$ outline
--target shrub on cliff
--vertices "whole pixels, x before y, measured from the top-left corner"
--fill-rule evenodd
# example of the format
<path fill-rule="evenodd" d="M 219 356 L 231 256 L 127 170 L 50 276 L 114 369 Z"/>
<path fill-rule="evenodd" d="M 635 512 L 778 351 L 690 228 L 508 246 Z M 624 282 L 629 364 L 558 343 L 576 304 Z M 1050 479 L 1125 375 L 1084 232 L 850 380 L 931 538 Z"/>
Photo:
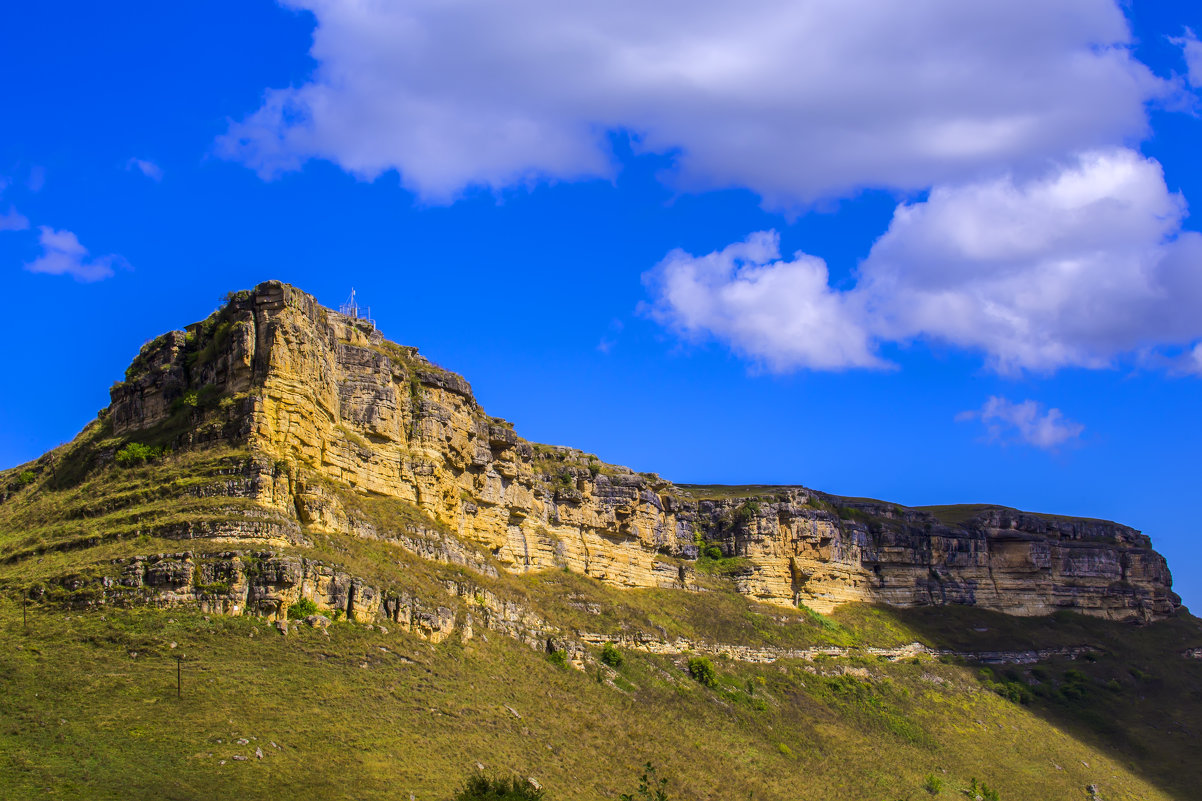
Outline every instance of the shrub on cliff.
<path fill-rule="evenodd" d="M 703 685 L 712 688 L 717 685 L 717 674 L 712 664 L 708 658 L 704 657 L 693 657 L 688 660 L 688 670 L 691 677 Z"/>
<path fill-rule="evenodd" d="M 607 643 L 603 646 L 600 658 L 602 663 L 608 666 L 616 669 L 621 667 L 624 662 L 624 658 L 620 650 L 611 643 Z"/>
<path fill-rule="evenodd" d="M 125 467 L 134 467 L 161 458 L 165 452 L 162 447 L 153 447 L 137 442 L 129 442 L 115 453 L 114 460 L 118 466 Z"/>
<path fill-rule="evenodd" d="M 303 619 L 318 612 L 318 608 L 316 604 L 313 600 L 306 598 L 302 598 L 288 607 L 287 615 L 289 619 Z"/>

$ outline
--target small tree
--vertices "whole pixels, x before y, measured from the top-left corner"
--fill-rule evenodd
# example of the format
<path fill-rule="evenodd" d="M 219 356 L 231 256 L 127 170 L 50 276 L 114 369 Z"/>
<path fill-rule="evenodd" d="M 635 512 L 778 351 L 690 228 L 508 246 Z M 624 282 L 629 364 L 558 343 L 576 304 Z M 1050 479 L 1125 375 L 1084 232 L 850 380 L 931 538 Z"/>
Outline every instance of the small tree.
<path fill-rule="evenodd" d="M 289 606 L 287 613 L 288 619 L 303 619 L 318 612 L 318 608 L 315 602 L 308 598 L 300 598 L 298 601 Z"/>
<path fill-rule="evenodd" d="M 603 646 L 600 658 L 602 663 L 614 669 L 620 668 L 624 662 L 624 658 L 621 652 L 611 643 L 607 642 Z"/>
<path fill-rule="evenodd" d="M 688 660 L 688 670 L 691 677 L 703 685 L 712 688 L 717 685 L 717 674 L 712 664 L 708 658 L 704 657 L 693 657 Z"/>

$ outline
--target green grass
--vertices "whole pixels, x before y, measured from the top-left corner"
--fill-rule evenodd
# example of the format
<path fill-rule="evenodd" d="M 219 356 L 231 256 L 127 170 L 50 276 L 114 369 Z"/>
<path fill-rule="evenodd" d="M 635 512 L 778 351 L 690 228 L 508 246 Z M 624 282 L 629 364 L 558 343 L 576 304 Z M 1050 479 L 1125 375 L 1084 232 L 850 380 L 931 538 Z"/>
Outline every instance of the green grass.
<path fill-rule="evenodd" d="M 1017 510 L 1009 507 L 990 504 L 956 504 L 952 505 L 942 505 L 911 507 L 915 510 L 931 514 L 944 524 L 958 526 L 970 521 L 983 513 L 996 510 L 1016 512 L 1042 518 L 1050 521 L 1069 522 L 1086 522 L 1103 523 L 1113 525 L 1113 521 L 1101 519 Z"/>
<path fill-rule="evenodd" d="M 679 491 L 681 495 L 690 500 L 720 500 L 761 497 L 771 499 L 785 495 L 792 490 L 805 490 L 803 486 L 771 485 L 717 485 L 675 484 L 675 489 Z"/>
<path fill-rule="evenodd" d="M 633 788 L 641 765 L 653 761 L 671 799 L 887 799 L 919 796 L 926 777 L 938 771 L 948 790 L 967 787 L 973 776 L 999 790 L 1002 799 L 1075 799 L 1086 784 L 1097 783 L 1108 799 L 1185 799 L 1197 778 L 1196 761 L 1137 763 L 1123 748 L 1078 735 L 1046 711 L 1011 703 L 982 688 L 973 669 L 934 662 L 858 665 L 845 661 L 752 665 L 716 660 L 717 687 L 705 687 L 687 676 L 682 660 L 629 652 L 619 672 L 625 687 L 553 665 L 545 656 L 497 634 L 432 646 L 407 634 L 336 622 L 327 636 L 306 627 L 284 638 L 259 619 L 210 617 L 184 610 L 110 610 L 78 613 L 36 606 L 23 630 L 19 607 L 6 600 L 0 607 L 0 784 L 7 797 L 100 798 L 308 797 L 451 800 L 478 761 L 497 776 L 534 777 L 553 799 L 611 799 Z M 1167 702 L 1182 685 L 1164 675 L 1139 690 L 1152 703 Z M 183 697 L 176 699 L 176 657 L 183 657 Z M 1170 724 L 1164 730 L 1146 745 L 1161 746 Z"/>

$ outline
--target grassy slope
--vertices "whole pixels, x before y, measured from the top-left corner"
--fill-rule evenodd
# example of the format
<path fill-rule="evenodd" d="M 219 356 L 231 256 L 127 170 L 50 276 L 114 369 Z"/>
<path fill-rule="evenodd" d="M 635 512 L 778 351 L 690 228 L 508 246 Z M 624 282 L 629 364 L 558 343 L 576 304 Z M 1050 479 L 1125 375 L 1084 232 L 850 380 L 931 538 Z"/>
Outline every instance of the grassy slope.
<path fill-rule="evenodd" d="M 672 798 L 918 798 L 924 774 L 935 771 L 954 790 L 975 776 L 1000 789 L 1002 798 L 1074 799 L 1089 782 L 1103 787 L 1107 799 L 1186 798 L 1158 788 L 1117 754 L 1049 724 L 1047 712 L 1014 704 L 979 688 L 975 670 L 933 662 L 906 664 L 866 663 L 868 677 L 835 679 L 807 673 L 804 664 L 753 666 L 717 663 L 723 682 L 715 691 L 692 682 L 671 659 L 629 653 L 615 683 L 562 667 L 500 636 L 432 646 L 398 632 L 386 634 L 351 624 L 336 625 L 328 639 L 311 630 L 284 638 L 257 620 L 149 610 L 75 613 L 36 609 L 27 634 L 21 630 L 19 609 L 8 602 L 0 615 L 6 645 L 0 651 L 0 784 L 16 797 L 260 797 L 292 791 L 323 798 L 449 798 L 454 786 L 477 760 L 493 770 L 535 776 L 559 799 L 610 798 L 631 789 L 637 766 L 650 759 L 671 782 Z M 174 659 L 185 654 L 185 698 L 174 698 Z M 846 665 L 819 663 L 818 670 L 834 673 Z M 1155 694 L 1174 690 L 1163 677 Z M 239 737 L 258 738 L 245 747 L 233 743 Z M 253 758 L 254 747 L 264 748 L 265 760 Z"/>
<path fill-rule="evenodd" d="M 284 639 L 261 620 L 201 616 L 191 611 L 34 609 L 26 632 L 11 591 L 128 554 L 228 548 L 228 544 L 169 540 L 138 534 L 143 519 L 159 520 L 163 508 L 204 517 L 211 501 L 230 509 L 229 500 L 193 497 L 247 454 L 215 449 L 178 454 L 157 465 L 129 470 L 102 467 L 62 482 L 44 473 L 0 507 L 0 575 L 0 704 L 0 797 L 264 798 L 290 792 L 325 798 L 446 799 L 477 760 L 495 771 L 535 776 L 555 799 L 613 798 L 634 788 L 639 765 L 650 759 L 669 780 L 671 799 L 919 799 L 926 774 L 942 777 L 948 799 L 975 776 L 1000 790 L 1002 799 L 1072 799 L 1097 783 L 1106 799 L 1187 799 L 1202 779 L 1192 743 L 1202 699 L 1202 663 L 1180 653 L 1202 645 L 1202 628 L 1189 616 L 1148 627 L 1121 626 L 1070 614 L 1031 620 L 963 608 L 901 610 L 849 605 L 830 618 L 757 604 L 733 592 L 719 563 L 697 577 L 707 591 L 620 590 L 568 572 L 488 578 L 421 559 L 390 543 L 311 534 L 311 554 L 385 585 L 402 585 L 430 601 L 444 601 L 439 581 L 460 576 L 515 599 L 564 629 L 758 645 L 896 645 L 918 640 L 932 646 L 970 650 L 1092 644 L 1097 658 L 981 673 L 975 668 L 926 660 L 899 665 L 861 658 L 755 665 L 716 661 L 722 684 L 710 690 L 687 678 L 684 659 L 628 653 L 620 673 L 573 672 L 498 634 L 432 646 L 408 635 L 339 623 L 327 638 L 309 629 Z M 356 507 L 382 530 L 414 522 L 412 511 L 365 500 Z M 988 681 L 1030 686 L 1030 704 L 1018 705 L 986 689 Z M 186 696 L 174 698 L 174 655 L 186 654 Z M 88 542 L 95 530 L 122 535 Z M 78 546 L 38 553 L 46 544 Z"/>

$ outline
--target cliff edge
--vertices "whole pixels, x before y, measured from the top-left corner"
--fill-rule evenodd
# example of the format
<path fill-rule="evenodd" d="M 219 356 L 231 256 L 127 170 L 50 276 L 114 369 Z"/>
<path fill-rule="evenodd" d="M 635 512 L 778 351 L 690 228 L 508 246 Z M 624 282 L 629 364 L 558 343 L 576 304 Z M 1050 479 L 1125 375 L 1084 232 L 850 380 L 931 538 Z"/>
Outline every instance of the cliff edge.
<path fill-rule="evenodd" d="M 67 491 L 97 469 L 159 457 L 165 449 L 209 478 L 163 496 L 161 514 L 139 513 L 133 521 L 115 516 L 130 488 L 93 501 L 101 513 L 64 512 L 63 521 L 39 521 L 31 533 L 6 538 L 0 559 L 12 563 L 49 551 L 62 552 L 137 536 L 222 543 L 230 549 L 305 548 L 324 535 L 403 539 L 414 552 L 479 572 L 565 569 L 623 587 L 693 588 L 698 570 L 727 577 L 741 593 L 763 602 L 825 611 L 854 600 L 903 606 L 964 604 L 1020 615 L 1043 615 L 1066 609 L 1117 620 L 1153 620 L 1173 616 L 1179 607 L 1166 562 L 1144 534 L 1120 524 L 986 507 L 913 508 L 825 494 L 803 487 L 707 487 L 683 485 L 607 463 L 578 450 L 528 442 L 508 422 L 485 414 L 465 379 L 426 360 L 416 349 L 387 341 L 371 322 L 335 313 L 294 287 L 274 281 L 234 294 L 208 319 L 148 342 L 111 392 L 111 404 L 75 442 L 5 475 L 0 497 L 15 497 L 23 480 Z M 15 515 L 7 526 L 35 525 Z M 222 581 L 208 575 L 210 590 Z M 366 513 L 387 506 L 387 515 Z"/>

